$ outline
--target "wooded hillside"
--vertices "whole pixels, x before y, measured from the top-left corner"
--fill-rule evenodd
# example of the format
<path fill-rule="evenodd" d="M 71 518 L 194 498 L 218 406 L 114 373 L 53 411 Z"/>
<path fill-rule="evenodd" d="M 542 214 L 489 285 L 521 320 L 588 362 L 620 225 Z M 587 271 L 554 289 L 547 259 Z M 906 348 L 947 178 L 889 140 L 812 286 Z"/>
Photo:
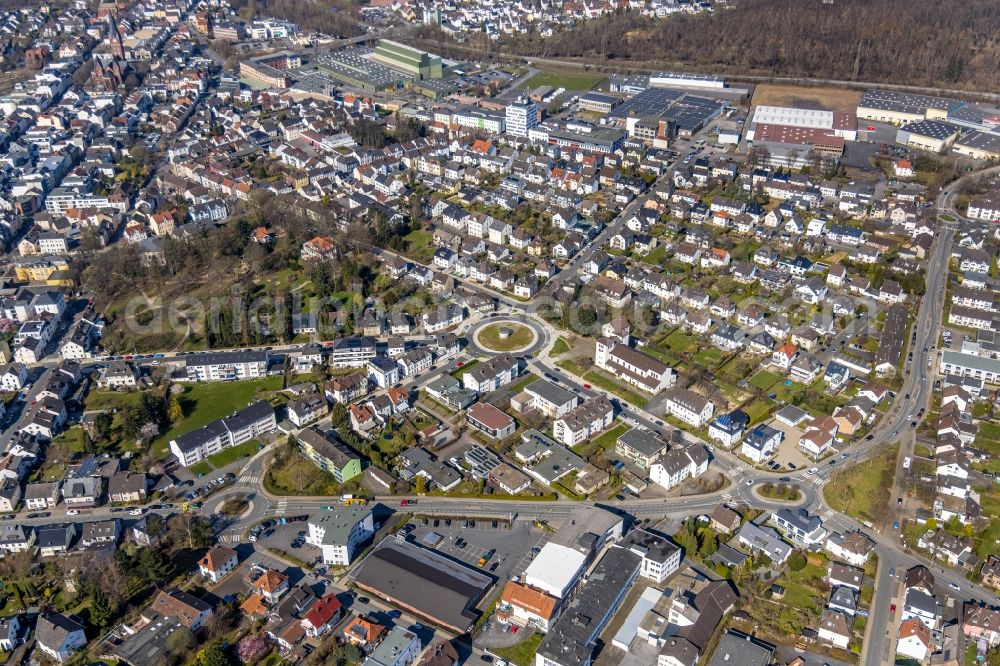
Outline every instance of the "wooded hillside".
<path fill-rule="evenodd" d="M 603 60 L 628 60 L 665 68 L 674 64 L 721 72 L 890 82 L 992 91 L 1000 90 L 1000 4 L 994 0 L 834 0 L 833 4 L 822 4 L 820 0 L 745 0 L 711 15 L 685 15 L 653 20 L 628 11 L 589 21 L 545 39 L 534 36 L 513 38 L 504 46 L 522 53 L 545 57 L 594 57 Z"/>

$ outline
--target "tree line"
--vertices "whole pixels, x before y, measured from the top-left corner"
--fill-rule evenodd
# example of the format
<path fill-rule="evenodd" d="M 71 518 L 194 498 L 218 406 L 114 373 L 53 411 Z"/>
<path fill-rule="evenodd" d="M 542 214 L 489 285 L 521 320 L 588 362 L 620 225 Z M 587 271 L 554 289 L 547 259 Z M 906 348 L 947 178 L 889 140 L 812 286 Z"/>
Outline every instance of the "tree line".
<path fill-rule="evenodd" d="M 624 60 L 650 67 L 688 66 L 715 72 L 851 80 L 996 91 L 1000 86 L 1000 6 L 992 0 L 971 0 L 961 3 L 942 3 L 935 0 L 885 0 L 875 3 L 862 0 L 838 0 L 833 4 L 803 3 L 796 0 L 745 0 L 714 14 L 681 15 L 660 19 L 642 16 L 635 12 L 619 11 L 543 38 L 536 33 L 504 37 L 500 48 L 538 57 L 580 57 L 604 61 Z"/>

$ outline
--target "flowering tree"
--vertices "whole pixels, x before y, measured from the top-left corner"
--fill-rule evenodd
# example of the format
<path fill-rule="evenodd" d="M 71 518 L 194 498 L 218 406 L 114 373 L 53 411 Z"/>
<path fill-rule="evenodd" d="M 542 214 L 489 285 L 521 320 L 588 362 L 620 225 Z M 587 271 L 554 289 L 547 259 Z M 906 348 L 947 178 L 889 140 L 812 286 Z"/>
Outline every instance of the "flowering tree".
<path fill-rule="evenodd" d="M 246 664 L 258 659 L 266 653 L 270 648 L 270 643 L 264 636 L 251 634 L 240 640 L 237 646 L 237 655 L 241 663 Z"/>

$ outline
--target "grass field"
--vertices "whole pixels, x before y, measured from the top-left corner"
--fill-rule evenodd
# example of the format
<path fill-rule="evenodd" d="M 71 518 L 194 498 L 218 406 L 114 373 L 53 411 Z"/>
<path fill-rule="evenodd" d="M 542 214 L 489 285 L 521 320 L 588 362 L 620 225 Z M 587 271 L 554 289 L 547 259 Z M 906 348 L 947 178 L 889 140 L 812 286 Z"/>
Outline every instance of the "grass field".
<path fill-rule="evenodd" d="M 541 634 L 536 633 L 525 640 L 510 647 L 499 648 L 495 648 L 490 651 L 517 666 L 531 666 L 535 660 L 535 656 L 543 637 Z"/>
<path fill-rule="evenodd" d="M 531 344 L 534 339 L 534 333 L 529 327 L 510 323 L 503 322 L 489 325 L 479 330 L 476 336 L 477 341 L 488 349 L 499 352 L 507 352 L 521 349 Z M 500 331 L 505 328 L 511 331 L 510 337 L 501 338 Z"/>
<path fill-rule="evenodd" d="M 456 369 L 450 373 L 453 376 L 457 379 L 461 379 L 462 376 L 469 370 L 479 364 L 479 360 L 475 359 L 474 360 L 467 362 L 461 367 Z"/>
<path fill-rule="evenodd" d="M 746 405 L 743 409 L 750 419 L 750 424 L 755 424 L 766 419 L 770 414 L 771 410 L 775 406 L 773 402 L 767 399 L 757 399 Z"/>
<path fill-rule="evenodd" d="M 865 462 L 841 470 L 834 474 L 824 488 L 824 496 L 827 502 L 834 511 L 872 520 L 886 513 L 889 500 L 887 489 L 891 488 L 899 449 L 898 444 Z"/>
<path fill-rule="evenodd" d="M 750 385 L 764 391 L 769 391 L 775 384 L 779 382 L 781 378 L 777 374 L 767 371 L 762 370 L 752 377 L 749 381 Z"/>
<path fill-rule="evenodd" d="M 860 91 L 846 89 L 773 84 L 760 84 L 755 87 L 751 105 L 794 106 L 808 108 L 841 111 L 854 111 L 861 95 Z"/>
<path fill-rule="evenodd" d="M 153 441 L 153 453 L 159 457 L 167 456 L 169 441 L 178 436 L 202 427 L 213 421 L 229 415 L 248 405 L 256 399 L 266 399 L 269 393 L 282 389 L 282 376 L 272 376 L 254 380 L 192 384 L 187 386 L 179 398 L 184 412 L 185 416 L 168 431 Z"/>
<path fill-rule="evenodd" d="M 361 477 L 356 477 L 346 484 L 338 484 L 331 474 L 320 469 L 297 453 L 293 453 L 281 464 L 272 464 L 267 470 L 264 476 L 264 485 L 267 490 L 278 495 L 334 495 L 351 492 L 357 488 Z"/>
<path fill-rule="evenodd" d="M 675 353 L 688 353 L 697 350 L 697 340 L 696 336 L 687 333 L 678 327 L 656 346 L 665 351 Z"/>
<path fill-rule="evenodd" d="M 435 248 L 432 233 L 425 230 L 416 229 L 403 238 L 406 243 L 406 254 L 416 261 L 425 264 L 430 263 L 433 258 Z"/>
<path fill-rule="evenodd" d="M 261 442 L 254 440 L 250 440 L 239 445 L 226 448 L 219 452 L 208 457 L 208 462 L 216 469 L 229 465 L 243 458 L 251 456 L 258 451 L 261 446 Z"/>
<path fill-rule="evenodd" d="M 570 91 L 584 91 L 592 89 L 602 82 L 606 77 L 601 74 L 587 74 L 583 73 L 575 74 L 542 71 L 520 85 L 524 89 L 530 89 L 542 86 L 551 86 L 555 88 L 564 88 Z"/>
<path fill-rule="evenodd" d="M 538 376 L 532 373 L 528 373 L 506 388 L 513 394 L 519 393 L 526 387 L 538 379 Z"/>
<path fill-rule="evenodd" d="M 982 448 L 994 454 L 1000 454 L 1000 425 L 990 422 L 981 423 L 974 443 L 976 447 Z"/>
<path fill-rule="evenodd" d="M 706 348 L 700 350 L 692 356 L 692 360 L 699 365 L 707 369 L 711 369 L 715 367 L 722 358 L 724 353 L 722 350 L 715 348 Z"/>
<path fill-rule="evenodd" d="M 556 341 L 553 346 L 550 352 L 550 356 L 557 356 L 562 354 L 570 350 L 570 345 L 565 339 L 560 337 Z"/>
<path fill-rule="evenodd" d="M 603 452 L 615 446 L 616 440 L 622 435 L 630 430 L 631 426 L 623 424 L 614 427 L 590 441 L 589 444 L 581 444 L 573 447 L 573 451 L 581 455 L 585 453 L 589 455 L 599 450 Z"/>
<path fill-rule="evenodd" d="M 590 371 L 583 375 L 584 379 L 593 385 L 602 388 L 615 394 L 629 402 L 641 408 L 646 406 L 648 399 L 638 393 L 628 389 L 609 378 L 597 373 L 596 371 Z"/>
<path fill-rule="evenodd" d="M 214 470 L 213 466 L 204 460 L 190 467 L 189 471 L 197 477 L 207 476 L 209 474 Z"/>
<path fill-rule="evenodd" d="M 138 391 L 125 392 L 105 391 L 90 391 L 87 396 L 85 402 L 85 409 L 100 411 L 118 409 L 128 404 L 138 402 L 142 394 Z"/>

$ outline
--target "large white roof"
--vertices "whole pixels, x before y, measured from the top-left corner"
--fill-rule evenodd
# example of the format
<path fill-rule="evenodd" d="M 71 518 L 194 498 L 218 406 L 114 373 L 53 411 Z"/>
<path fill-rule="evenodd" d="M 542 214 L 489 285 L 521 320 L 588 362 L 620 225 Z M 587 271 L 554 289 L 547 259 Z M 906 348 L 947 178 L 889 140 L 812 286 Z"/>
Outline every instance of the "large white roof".
<path fill-rule="evenodd" d="M 525 571 L 525 583 L 559 598 L 562 598 L 578 577 L 586 561 L 585 555 L 571 548 L 550 542 L 546 544 Z"/>

